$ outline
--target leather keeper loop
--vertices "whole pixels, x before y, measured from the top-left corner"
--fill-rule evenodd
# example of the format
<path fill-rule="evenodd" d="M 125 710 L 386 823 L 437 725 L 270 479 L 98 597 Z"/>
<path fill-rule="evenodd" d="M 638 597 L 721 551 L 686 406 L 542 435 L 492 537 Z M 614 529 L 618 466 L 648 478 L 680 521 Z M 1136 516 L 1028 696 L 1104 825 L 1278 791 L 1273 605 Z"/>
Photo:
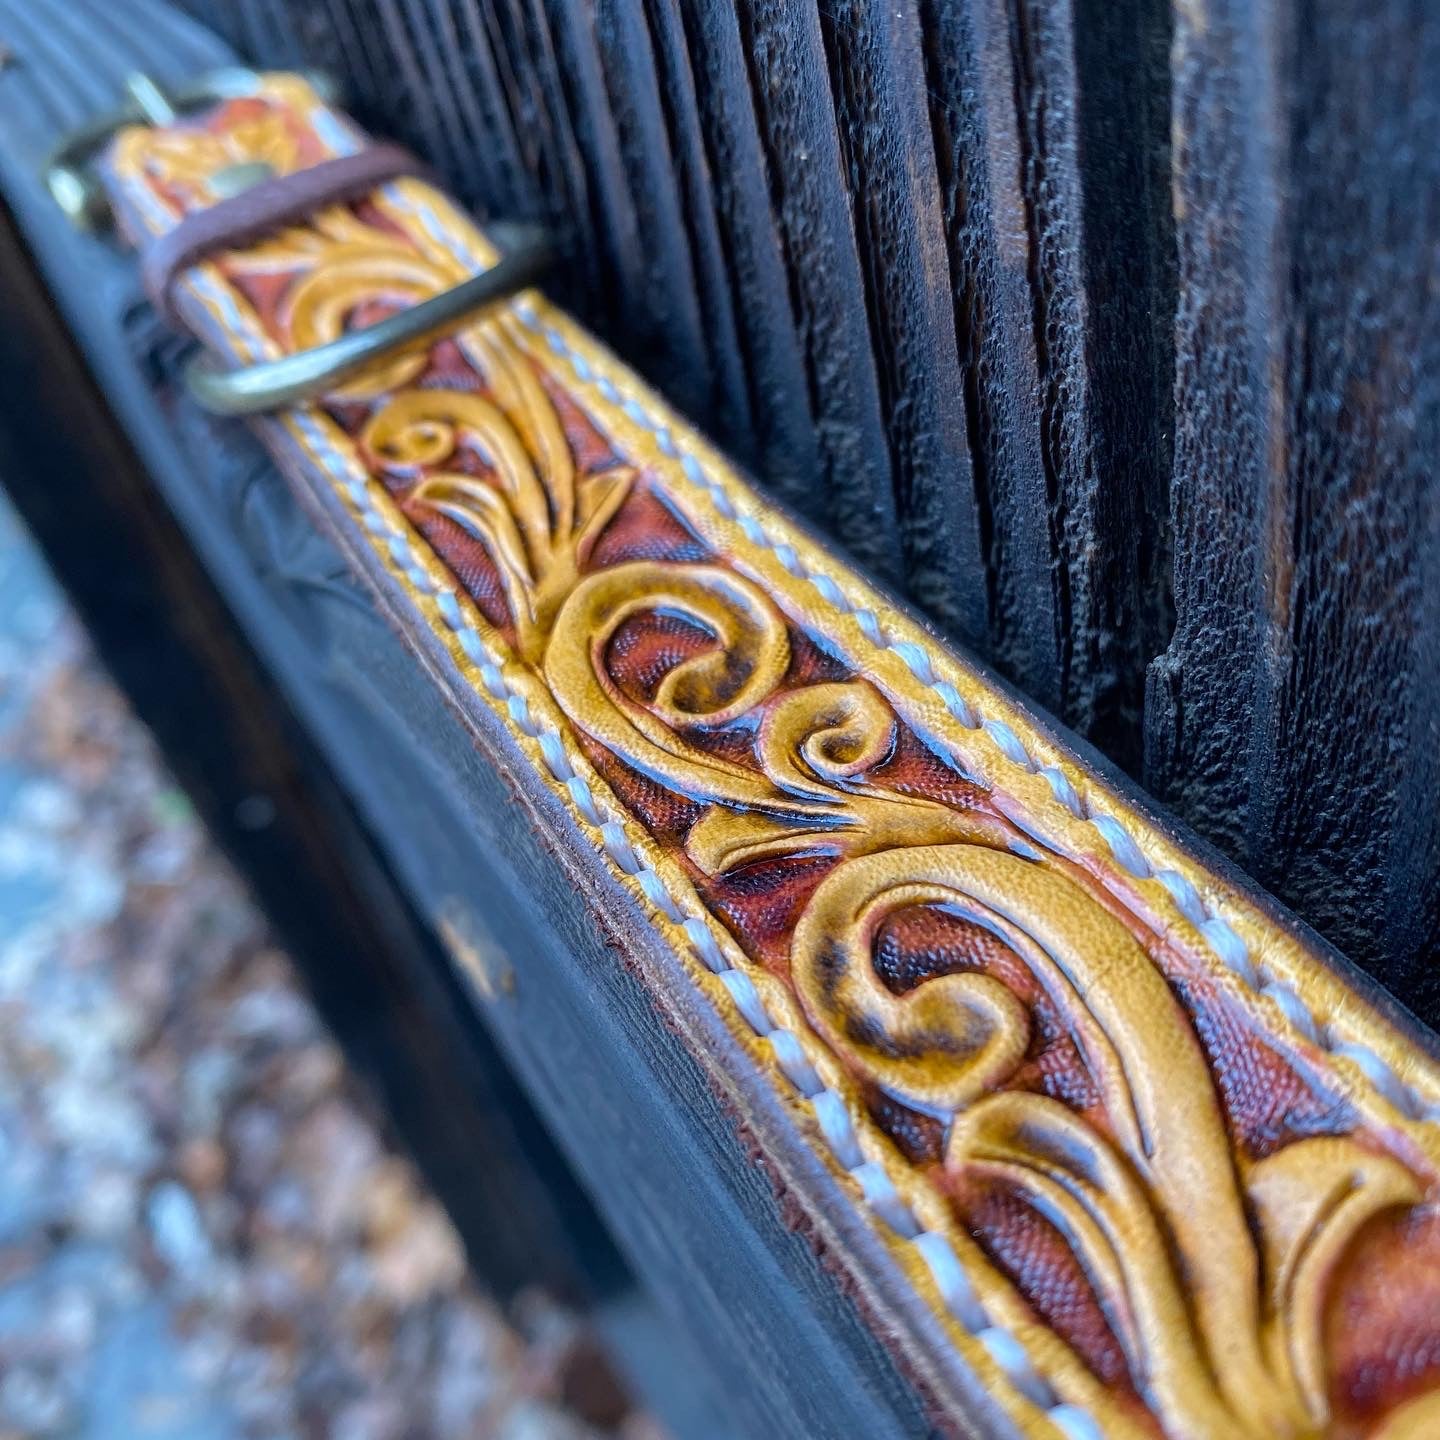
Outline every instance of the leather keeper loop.
<path fill-rule="evenodd" d="M 328 206 L 358 197 L 401 176 L 429 176 L 430 168 L 401 145 L 382 144 L 259 183 L 246 191 L 188 215 L 152 243 L 141 259 L 144 288 L 164 320 L 179 329 L 185 328 L 170 298 L 176 278 L 217 251 L 241 248 L 286 225 L 295 223 Z"/>

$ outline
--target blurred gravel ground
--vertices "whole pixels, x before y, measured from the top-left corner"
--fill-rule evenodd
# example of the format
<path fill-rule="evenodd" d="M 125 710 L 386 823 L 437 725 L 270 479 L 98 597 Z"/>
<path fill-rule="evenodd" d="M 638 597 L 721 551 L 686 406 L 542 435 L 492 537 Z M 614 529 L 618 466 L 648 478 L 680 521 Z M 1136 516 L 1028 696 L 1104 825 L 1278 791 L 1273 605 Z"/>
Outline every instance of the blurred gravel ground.
<path fill-rule="evenodd" d="M 506 1318 L 468 1282 L 457 1237 L 406 1161 L 397 1155 L 237 881 L 217 856 L 118 695 L 92 661 L 52 582 L 9 509 L 0 500 L 0 1438 L 66 1436 L 89 1440 L 239 1440 L 250 1437 L 404 1440 L 474 1436 L 518 1440 L 654 1437 L 637 1416 L 589 1426 L 564 1407 L 564 1395 L 584 1340 L 574 1319 L 536 1294 Z"/>

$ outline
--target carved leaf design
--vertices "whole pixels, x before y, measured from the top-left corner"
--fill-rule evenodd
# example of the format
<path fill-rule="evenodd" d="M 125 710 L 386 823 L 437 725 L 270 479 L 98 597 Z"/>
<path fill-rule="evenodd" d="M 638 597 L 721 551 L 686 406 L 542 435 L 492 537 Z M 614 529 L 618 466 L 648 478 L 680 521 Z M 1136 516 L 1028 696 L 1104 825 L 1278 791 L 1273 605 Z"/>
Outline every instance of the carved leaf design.
<path fill-rule="evenodd" d="M 401 309 L 428 299 L 462 278 L 463 272 L 392 244 L 367 238 L 329 244 L 324 253 L 324 265 L 316 264 L 287 293 L 283 315 L 293 349 L 304 350 L 329 343 L 345 332 L 351 315 L 363 304 L 387 302 Z M 367 367 L 332 393 L 343 399 L 369 398 L 399 390 L 419 375 L 427 364 L 430 341 L 423 339 Z"/>
<path fill-rule="evenodd" d="M 1368 1220 L 1387 1209 L 1415 1204 L 1422 1198 L 1416 1179 L 1395 1159 L 1369 1151 L 1349 1137 L 1316 1137 L 1299 1141 L 1258 1162 L 1248 1175 L 1247 1192 L 1258 1222 L 1264 1250 L 1266 1287 L 1273 1320 L 1274 1365 L 1289 1371 L 1312 1420 L 1319 1425 L 1328 1418 L 1323 1339 L 1323 1304 L 1327 1283 L 1348 1246 Z"/>
<path fill-rule="evenodd" d="M 872 939 L 886 916 L 916 905 L 945 905 L 995 933 L 1022 959 L 1043 987 L 1102 1093 L 1117 1147 L 1090 1133 L 1078 1116 L 1062 1123 L 1059 1110 L 1002 1107 L 993 1114 L 1046 1123 L 1012 1127 L 1009 1154 L 1018 1180 L 1025 1137 L 1037 1145 L 1026 1189 L 1054 1209 L 1066 1153 L 1073 1168 L 1067 1231 L 1107 1303 L 1124 1315 L 1138 1380 L 1181 1435 L 1238 1434 L 1242 1415 L 1264 1435 L 1293 1433 L 1299 1409 L 1287 1384 L 1272 1374 L 1262 1335 L 1259 1268 L 1229 1142 L 1204 1055 L 1168 984 L 1128 928 L 1069 880 L 1043 864 L 972 844 L 894 849 L 846 861 L 821 884 L 796 928 L 791 975 L 811 1021 L 835 1048 L 898 1098 L 934 1114 L 980 1105 L 1011 1076 L 1029 1044 L 1029 1018 L 1007 990 L 1003 1000 L 983 975 L 951 975 L 931 979 L 900 999 L 889 994 L 873 972 Z M 1181 1364 L 1174 1295 L 1187 1293 L 1203 1387 L 1189 1362 Z M 950 1163 L 966 1164 L 972 1122 L 968 1113 L 957 1118 Z M 1171 1249 L 1183 1257 L 1184 1286 L 1168 1268 Z M 1210 1422 L 1223 1413 L 1231 1429 L 1214 1430 Z"/>
<path fill-rule="evenodd" d="M 364 248 L 379 256 L 391 253 L 414 258 L 415 252 L 401 237 L 366 223 L 352 210 L 341 203 L 322 209 L 304 225 L 286 226 L 252 245 L 226 255 L 226 267 L 236 274 L 274 273 L 309 268 L 315 261 L 325 258 L 337 244 Z M 438 276 L 445 268 L 436 267 Z"/>
<path fill-rule="evenodd" d="M 623 465 L 588 478 L 578 489 L 573 459 L 552 404 L 532 375 L 527 384 L 518 367 L 495 361 L 493 400 L 477 394 L 446 389 L 403 389 L 377 409 L 362 429 L 361 442 L 381 466 L 391 470 L 425 475 L 411 492 L 410 503 L 441 512 L 483 542 L 501 579 L 522 658 L 538 661 L 560 608 L 577 584 L 580 563 L 630 491 L 634 471 Z M 489 477 L 444 469 L 462 449 L 470 451 L 489 471 Z M 484 331 L 478 328 L 471 337 L 483 347 Z"/>
<path fill-rule="evenodd" d="M 715 874 L 761 859 L 812 852 L 843 854 L 949 839 L 1008 845 L 1016 836 L 1004 822 L 874 786 L 865 774 L 892 752 L 895 728 L 893 710 L 865 681 L 807 685 L 775 696 L 790 663 L 790 647 L 785 622 L 759 587 L 728 567 L 632 562 L 584 579 L 567 601 L 557 621 L 544 664 L 552 693 L 575 724 L 641 773 L 687 796 L 716 806 L 693 826 L 686 851 L 705 872 Z M 606 651 L 620 627 L 634 616 L 650 612 L 676 614 L 711 633 L 715 646 L 669 670 L 648 705 L 626 697 L 607 670 Z M 761 771 L 718 757 L 684 735 L 731 725 L 748 716 L 759 716 L 756 752 Z"/>
<path fill-rule="evenodd" d="M 1433 1440 L 1440 1432 L 1440 1390 L 1419 1396 L 1400 1407 L 1373 1433 L 1369 1440 Z"/>
<path fill-rule="evenodd" d="M 559 613 L 544 660 L 545 676 L 558 703 L 577 725 L 636 770 L 691 798 L 772 811 L 821 825 L 844 818 L 829 803 L 790 801 L 753 770 L 710 753 L 684 738 L 685 732 L 727 725 L 749 713 L 772 693 L 789 667 L 790 649 L 784 624 L 759 588 L 726 567 L 635 561 L 590 575 L 577 586 Z M 655 611 L 680 615 L 715 635 L 716 646 L 677 664 L 665 674 L 648 705 L 626 695 L 609 673 L 605 655 L 620 626 L 634 616 Z"/>
<path fill-rule="evenodd" d="M 411 388 L 385 402 L 365 425 L 362 441 L 388 469 L 421 475 L 410 502 L 443 513 L 483 541 L 502 578 L 522 657 L 541 667 L 554 698 L 576 726 L 640 774 L 708 806 L 686 838 L 690 859 L 713 876 L 760 861 L 816 851 L 840 857 L 795 925 L 790 975 L 813 1029 L 858 1071 L 904 1104 L 950 1122 L 945 1164 L 1011 1187 L 1053 1223 L 1077 1256 L 1120 1340 L 1135 1382 L 1168 1434 L 1206 1440 L 1314 1435 L 1328 1421 L 1321 1319 L 1325 1286 L 1345 1248 L 1371 1214 L 1418 1198 L 1420 1188 L 1402 1165 L 1345 1140 L 1303 1141 L 1250 1168 L 1243 1185 L 1206 1060 L 1186 1014 L 1133 929 L 1047 859 L 1021 858 L 1008 822 L 886 789 L 872 778 L 895 751 L 896 716 L 865 679 L 785 687 L 792 659 L 787 624 L 763 590 L 728 565 L 633 561 L 582 577 L 581 560 L 630 491 L 628 468 L 579 481 L 562 425 L 539 380 L 501 344 L 502 330 L 480 327 L 467 341 L 485 371 L 490 394 Z M 943 906 L 994 932 L 1030 969 L 1067 1029 L 1104 1102 L 1105 1131 L 1048 1096 L 1005 1091 L 1031 1045 L 1031 1017 L 1001 980 L 983 973 L 944 974 L 896 996 L 877 977 L 871 954 L 885 918 L 913 906 Z M 626 692 L 609 671 L 609 648 L 624 625 L 644 614 L 678 615 L 713 637 L 713 645 L 674 663 L 643 699 Z M 704 742 L 711 731 L 749 726 L 755 764 L 743 764 Z M 483 475 L 454 468 L 460 450 L 481 463 Z M 316 323 L 332 324 L 340 309 L 315 304 Z"/>
<path fill-rule="evenodd" d="M 1103 1301 L 1128 1358 L 1133 1379 L 1176 1435 L 1220 1439 L 1287 1432 L 1255 1429 L 1244 1411 L 1234 1412 L 1222 1397 L 1171 1260 L 1166 1237 L 1139 1176 L 1104 1138 L 1061 1103 L 1040 1094 L 1010 1093 L 988 1096 L 956 1119 L 946 1154 L 949 1164 L 1003 1182 L 1022 1194 L 1064 1235 Z"/>

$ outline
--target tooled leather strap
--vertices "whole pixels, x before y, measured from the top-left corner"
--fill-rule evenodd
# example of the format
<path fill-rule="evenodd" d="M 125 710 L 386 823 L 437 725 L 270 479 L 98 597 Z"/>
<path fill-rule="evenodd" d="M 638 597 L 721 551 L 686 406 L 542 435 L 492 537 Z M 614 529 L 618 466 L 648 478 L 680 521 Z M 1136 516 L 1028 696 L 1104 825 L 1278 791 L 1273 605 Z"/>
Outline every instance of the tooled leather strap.
<path fill-rule="evenodd" d="M 644 923 L 685 963 L 694 1002 L 712 1006 L 855 1208 L 865 1214 L 943 1333 L 1025 1435 L 1071 1437 L 1426 1436 L 1440 1431 L 1440 1066 L 1350 970 L 1078 757 L 1058 733 L 781 514 L 684 420 L 555 306 L 531 292 L 426 353 L 393 357 L 325 399 L 263 420 L 260 431 L 473 725 L 505 734 L 519 786 L 565 816 L 558 843 L 630 892 Z M 236 364 L 309 347 L 391 305 L 414 303 L 495 259 L 486 237 L 433 186 L 405 178 L 252 244 L 237 243 L 175 278 L 175 310 L 219 357 Z M 114 201 L 150 254 L 212 202 L 206 176 L 249 157 L 295 173 L 367 150 L 363 136 L 292 77 L 270 77 L 259 99 L 230 102 L 180 128 L 122 133 L 106 161 Z"/>

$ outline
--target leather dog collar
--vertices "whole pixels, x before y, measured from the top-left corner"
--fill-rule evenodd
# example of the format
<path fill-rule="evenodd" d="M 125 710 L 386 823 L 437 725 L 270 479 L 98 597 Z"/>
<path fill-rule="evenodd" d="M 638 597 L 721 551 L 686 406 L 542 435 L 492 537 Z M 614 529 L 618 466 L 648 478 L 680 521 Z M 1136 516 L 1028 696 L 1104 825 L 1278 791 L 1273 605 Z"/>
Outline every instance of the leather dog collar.
<path fill-rule="evenodd" d="M 1407 1363 L 1440 1343 L 1440 1065 L 1354 973 L 1159 821 L 982 670 L 941 642 L 767 501 L 651 390 L 538 292 L 525 291 L 458 329 L 388 352 L 316 398 L 256 420 L 279 464 L 372 587 L 466 723 L 504 727 L 516 758 L 515 784 L 565 816 L 555 839 L 577 865 L 617 876 L 687 971 L 693 994 L 655 1003 L 711 1006 L 800 1136 L 864 1214 L 947 1338 L 1025 1435 L 1236 1437 L 1440 1434 L 1435 1375 Z M 101 165 L 112 206 L 180 320 L 227 367 L 273 362 L 340 339 L 445 292 L 498 262 L 497 247 L 432 184 L 406 172 L 298 76 L 274 76 L 189 114 L 119 130 Z M 257 163 L 271 174 L 343 177 L 228 231 L 218 175 Z"/>

